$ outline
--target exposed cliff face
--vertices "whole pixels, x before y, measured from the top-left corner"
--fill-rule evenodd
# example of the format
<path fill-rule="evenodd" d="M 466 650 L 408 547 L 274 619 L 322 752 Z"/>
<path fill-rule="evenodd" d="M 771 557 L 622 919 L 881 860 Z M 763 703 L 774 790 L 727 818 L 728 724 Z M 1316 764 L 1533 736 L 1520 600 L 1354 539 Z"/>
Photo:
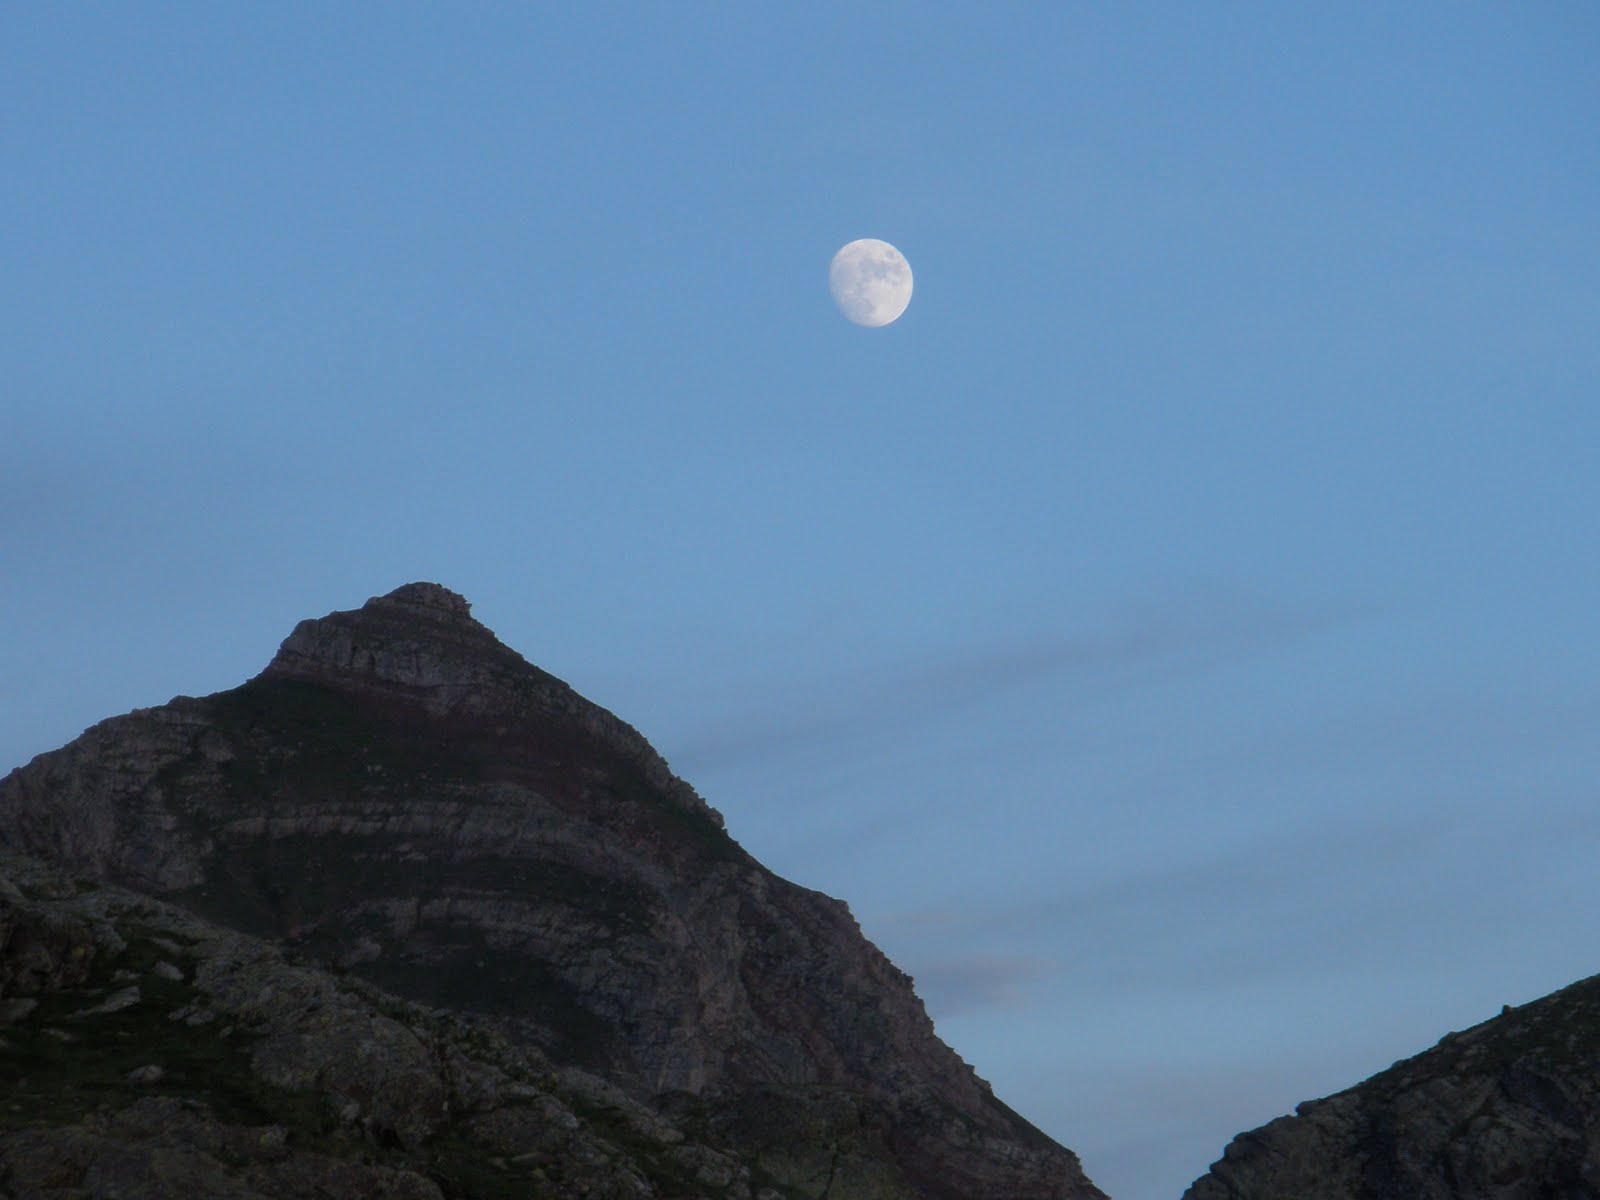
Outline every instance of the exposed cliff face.
<path fill-rule="evenodd" d="M 1212 1169 L 1185 1193 L 1186 1200 L 1575 1200 L 1600 1197 L 1600 977 L 1594 977 L 1440 1041 L 1436 1046 L 1340 1094 L 1300 1105 L 1295 1113 L 1235 1139 Z"/>
<path fill-rule="evenodd" d="M 772 876 L 727 836 L 720 817 L 631 728 L 500 644 L 454 592 L 415 583 L 352 611 L 300 623 L 263 674 L 235 690 L 112 718 L 0 781 L 0 842 L 130 888 L 169 898 L 243 932 L 269 937 L 419 1001 L 482 1013 L 561 1063 L 597 1071 L 663 1112 L 694 1113 L 708 1139 L 761 1153 L 796 1195 L 1096 1197 L 1073 1157 L 1016 1116 L 937 1037 L 907 978 L 865 940 L 843 904 Z"/>

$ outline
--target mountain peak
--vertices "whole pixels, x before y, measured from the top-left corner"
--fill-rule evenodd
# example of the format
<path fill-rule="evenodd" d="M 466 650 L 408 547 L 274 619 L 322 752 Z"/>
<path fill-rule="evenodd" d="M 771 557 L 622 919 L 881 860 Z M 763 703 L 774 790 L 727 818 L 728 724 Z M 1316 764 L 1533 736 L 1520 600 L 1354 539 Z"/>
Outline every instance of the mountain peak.
<path fill-rule="evenodd" d="M 369 600 L 361 607 L 299 622 L 256 682 L 266 684 L 307 684 L 340 695 L 369 711 L 384 712 L 407 721 L 448 719 L 448 740 L 458 745 L 493 742 L 492 756 L 503 759 L 545 758 L 553 732 L 559 728 L 606 747 L 606 752 L 628 762 L 677 807 L 722 827 L 722 819 L 667 764 L 635 728 L 580 695 L 563 681 L 528 662 L 470 614 L 471 605 L 462 595 L 433 582 L 412 582 Z"/>
<path fill-rule="evenodd" d="M 464 596 L 436 583 L 419 581 L 403 585 L 383 596 L 370 598 L 365 607 L 395 605 L 455 616 L 469 617 L 471 606 Z"/>
<path fill-rule="evenodd" d="M 347 691 L 409 691 L 438 711 L 472 695 L 478 708 L 517 685 L 564 686 L 517 655 L 471 615 L 471 605 L 462 595 L 433 582 L 412 582 L 369 600 L 359 609 L 333 612 L 323 617 L 299 622 L 262 675 L 269 679 L 297 679 Z"/>

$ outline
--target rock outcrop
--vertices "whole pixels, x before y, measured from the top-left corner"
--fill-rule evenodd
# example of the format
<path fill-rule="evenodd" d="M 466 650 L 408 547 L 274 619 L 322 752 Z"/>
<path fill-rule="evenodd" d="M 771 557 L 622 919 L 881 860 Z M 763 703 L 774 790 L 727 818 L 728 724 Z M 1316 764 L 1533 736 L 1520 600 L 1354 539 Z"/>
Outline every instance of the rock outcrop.
<path fill-rule="evenodd" d="M 0 1195 L 23 1197 L 202 1197 L 206 1200 L 300 1200 L 317 1195 L 395 1200 L 589 1197 L 624 1200 L 670 1195 L 776 1200 L 784 1194 L 749 1164 L 694 1140 L 600 1079 L 556 1066 L 535 1050 L 509 1042 L 487 1022 L 406 1002 L 355 979 L 290 961 L 280 945 L 218 927 L 179 908 L 110 886 L 89 884 L 27 857 L 0 851 Z"/>
<path fill-rule="evenodd" d="M 118 716 L 0 780 L 0 844 L 171 903 L 418 1003 L 491 1021 L 512 1044 L 598 1078 L 701 1142 L 748 1163 L 791 1196 L 1076 1198 L 1099 1196 L 1069 1154 L 1008 1109 L 935 1034 L 909 979 L 864 939 L 844 904 L 773 876 L 727 835 L 722 820 L 630 727 L 503 646 L 452 591 L 414 583 L 354 610 L 299 624 L 263 673 L 235 690 Z M 403 1146 L 434 1133 L 399 1126 L 387 1133 Z"/>
<path fill-rule="evenodd" d="M 1219 1161 L 1185 1193 L 1185 1200 L 1593 1200 L 1600 1197 L 1600 977 L 1594 977 L 1443 1039 L 1437 1045 L 1342 1093 L 1299 1105 L 1294 1114 L 1235 1138 Z"/>

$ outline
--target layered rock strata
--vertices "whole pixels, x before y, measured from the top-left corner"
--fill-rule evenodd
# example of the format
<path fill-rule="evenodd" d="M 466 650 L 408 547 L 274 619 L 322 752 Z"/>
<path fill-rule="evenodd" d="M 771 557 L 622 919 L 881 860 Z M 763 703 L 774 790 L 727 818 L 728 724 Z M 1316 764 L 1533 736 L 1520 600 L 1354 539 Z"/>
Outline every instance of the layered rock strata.
<path fill-rule="evenodd" d="M 717 1144 L 755 1156 L 793 1195 L 1051 1198 L 1098 1197 L 1072 1156 L 1010 1111 L 936 1035 L 907 977 L 864 939 L 844 904 L 775 877 L 727 835 L 721 819 L 632 728 L 519 657 L 472 617 L 464 599 L 434 584 L 411 584 L 355 610 L 300 623 L 262 674 L 235 690 L 116 717 L 0 780 L 0 843 L 104 880 L 168 899 L 225 926 L 264 938 L 422 1003 L 480 1015 L 555 1062 L 594 1073 Z"/>

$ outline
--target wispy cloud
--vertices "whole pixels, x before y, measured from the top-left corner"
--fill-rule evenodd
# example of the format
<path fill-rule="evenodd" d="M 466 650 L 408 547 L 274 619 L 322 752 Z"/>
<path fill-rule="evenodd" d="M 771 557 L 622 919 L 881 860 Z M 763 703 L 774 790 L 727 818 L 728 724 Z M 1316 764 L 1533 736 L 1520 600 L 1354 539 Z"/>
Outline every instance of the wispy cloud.
<path fill-rule="evenodd" d="M 978 953 L 966 956 L 918 962 L 915 972 L 916 988 L 934 1018 L 942 1018 L 995 1007 L 1017 1007 L 1027 1003 L 1030 986 L 1055 972 L 1055 963 L 1018 956 Z"/>
<path fill-rule="evenodd" d="M 1078 634 L 1053 632 L 933 648 L 922 661 L 889 663 L 842 674 L 830 680 L 783 681 L 763 698 L 678 741 L 670 755 L 676 770 L 702 780 L 718 771 L 766 761 L 837 752 L 911 733 L 932 722 L 1031 688 L 1047 686 L 1089 696 L 1137 681 L 1204 670 L 1295 638 L 1311 636 L 1357 618 L 1357 613 L 1282 608 L 1257 601 L 1189 597 L 1189 605 L 1133 604 L 1117 619 Z"/>
<path fill-rule="evenodd" d="M 951 980 L 951 996 L 966 1008 L 1026 998 L 1022 983 L 1039 983 L 1053 974 L 1071 979 L 1074 995 L 1157 994 L 1220 987 L 1235 988 L 1265 979 L 1347 969 L 1374 951 L 1401 954 L 1405 939 L 1393 936 L 1405 922 L 1427 916 L 1414 906 L 1457 830 L 1429 816 L 1421 816 L 1351 829 L 1308 829 L 1240 841 L 1194 857 L 1082 886 L 1060 888 L 1018 904 L 1002 899 L 957 910 L 941 908 L 875 917 L 870 921 L 919 979 Z M 1027 947 L 1030 952 L 1012 957 L 994 954 L 994 946 Z M 997 968 L 1008 964 L 1015 968 L 1008 977 Z"/>

